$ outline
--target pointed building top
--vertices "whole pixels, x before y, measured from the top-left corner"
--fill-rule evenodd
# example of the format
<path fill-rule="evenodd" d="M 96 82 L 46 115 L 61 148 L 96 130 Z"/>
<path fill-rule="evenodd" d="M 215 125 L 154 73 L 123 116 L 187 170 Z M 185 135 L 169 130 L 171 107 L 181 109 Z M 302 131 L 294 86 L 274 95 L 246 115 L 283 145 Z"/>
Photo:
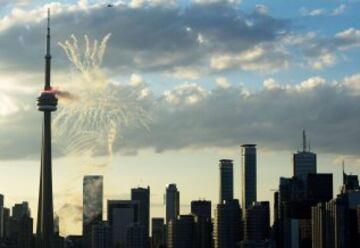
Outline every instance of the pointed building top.
<path fill-rule="evenodd" d="M 306 150 L 307 143 L 306 140 L 306 132 L 304 128 L 303 133 L 303 152 L 307 151 Z"/>

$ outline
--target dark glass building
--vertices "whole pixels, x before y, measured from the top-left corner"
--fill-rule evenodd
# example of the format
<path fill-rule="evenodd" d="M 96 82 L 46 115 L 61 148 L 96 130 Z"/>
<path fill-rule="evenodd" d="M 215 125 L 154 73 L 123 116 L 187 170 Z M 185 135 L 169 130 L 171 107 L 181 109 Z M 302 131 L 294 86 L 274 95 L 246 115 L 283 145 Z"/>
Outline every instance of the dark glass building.
<path fill-rule="evenodd" d="M 166 196 L 165 194 L 166 202 L 166 225 L 170 220 L 174 219 L 177 219 L 178 214 L 179 216 L 180 200 L 180 193 L 177 188 L 176 184 L 168 184 L 166 188 Z"/>
<path fill-rule="evenodd" d="M 194 215 L 195 219 L 195 246 L 198 248 L 207 248 L 212 246 L 212 231 L 211 206 L 211 201 L 201 200 L 197 200 L 199 201 L 192 201 L 191 204 L 191 213 Z"/>
<path fill-rule="evenodd" d="M 139 203 L 139 224 L 143 225 L 145 228 L 146 233 L 146 237 L 149 237 L 149 228 L 150 208 L 150 188 L 149 186 L 146 188 L 135 188 L 131 189 L 131 200 L 140 202 Z"/>
<path fill-rule="evenodd" d="M 165 248 L 166 240 L 166 227 L 164 222 L 164 218 L 152 218 L 152 229 L 151 244 L 151 248 Z"/>
<path fill-rule="evenodd" d="M 294 176 L 299 178 L 304 181 L 305 181 L 308 174 L 313 174 L 317 173 L 317 157 L 315 153 L 311 152 L 307 146 L 306 135 L 305 131 L 303 131 L 303 150 L 298 152 L 293 155 L 293 170 Z"/>
<path fill-rule="evenodd" d="M 128 226 L 135 223 L 139 222 L 139 201 L 123 200 L 108 200 L 108 222 L 110 226 L 111 230 L 112 244 L 113 247 L 126 247 L 127 230 Z"/>
<path fill-rule="evenodd" d="M 220 190 L 219 203 L 223 203 L 225 201 L 229 201 L 233 199 L 233 161 L 231 160 L 225 159 L 221 159 L 219 164 L 220 172 Z"/>
<path fill-rule="evenodd" d="M 241 167 L 242 189 L 242 203 L 243 217 L 245 217 L 247 208 L 252 205 L 252 203 L 257 201 L 257 165 L 256 144 L 245 144 L 241 146 L 241 160 L 242 162 Z"/>
<path fill-rule="evenodd" d="M 215 212 L 214 233 L 214 248 L 234 248 L 238 245 L 241 240 L 242 233 L 241 228 L 242 225 L 241 220 L 241 212 L 240 205 L 238 200 L 234 199 L 234 200 L 225 202 L 221 204 L 218 204 Z"/>
<path fill-rule="evenodd" d="M 195 248 L 195 227 L 194 216 L 192 215 L 180 215 L 177 219 L 173 220 L 172 220 L 168 223 L 167 232 L 168 237 L 167 240 L 167 247 L 170 248 Z"/>
<path fill-rule="evenodd" d="M 270 228 L 270 209 L 269 202 L 262 201 L 264 202 L 256 202 L 251 205 L 246 211 L 247 213 L 245 218 L 244 239 L 247 240 L 257 241 L 261 241 L 265 240 L 269 238 Z"/>

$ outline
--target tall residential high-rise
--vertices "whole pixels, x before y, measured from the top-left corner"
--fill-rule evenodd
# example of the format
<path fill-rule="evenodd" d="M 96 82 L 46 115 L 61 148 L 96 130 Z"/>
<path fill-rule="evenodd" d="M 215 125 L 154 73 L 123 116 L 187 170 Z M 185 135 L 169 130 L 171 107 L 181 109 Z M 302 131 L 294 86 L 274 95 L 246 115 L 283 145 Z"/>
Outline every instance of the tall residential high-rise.
<path fill-rule="evenodd" d="M 176 219 L 171 219 L 168 224 L 167 237 L 167 247 L 170 248 L 199 248 L 195 246 L 195 239 L 194 216 L 192 215 L 181 215 Z"/>
<path fill-rule="evenodd" d="M 152 218 L 152 227 L 151 244 L 151 248 L 164 248 L 166 243 L 166 227 L 164 222 L 164 218 Z"/>
<path fill-rule="evenodd" d="M 142 188 L 140 187 L 131 189 L 131 200 L 140 202 L 139 203 L 139 224 L 143 225 L 145 227 L 146 233 L 146 237 L 149 237 L 149 228 L 150 208 L 150 188 L 149 186 L 146 188 Z"/>
<path fill-rule="evenodd" d="M 233 161 L 228 159 L 223 159 L 219 161 L 220 177 L 220 190 L 219 203 L 223 203 L 225 201 L 229 201 L 233 199 Z"/>
<path fill-rule="evenodd" d="M 176 184 L 168 184 L 166 188 L 166 224 L 171 220 L 177 219 L 178 214 L 179 216 L 180 197 L 180 193 L 177 188 Z"/>
<path fill-rule="evenodd" d="M 238 200 L 235 199 L 231 201 L 225 201 L 224 203 L 218 204 L 215 211 L 214 232 L 213 238 L 214 240 L 214 248 L 233 248 L 237 247 L 237 245 L 241 240 L 242 233 L 241 228 L 242 225 L 241 220 L 241 212 L 240 205 Z"/>
<path fill-rule="evenodd" d="M 47 36 L 45 61 L 46 59 L 45 70 L 45 84 L 44 89 L 40 96 L 37 100 L 38 110 L 44 112 L 42 136 L 41 162 L 40 179 L 40 184 L 38 206 L 37 222 L 36 241 L 36 248 L 53 248 L 54 225 L 53 206 L 52 177 L 51 132 L 51 113 L 57 109 L 57 104 L 58 100 L 50 85 L 51 67 L 50 40 L 50 12 L 48 9 Z"/>
<path fill-rule="evenodd" d="M 108 200 L 107 205 L 107 209 L 108 221 L 111 229 L 112 243 L 112 247 L 126 247 L 126 241 L 127 227 L 130 225 L 139 221 L 139 201 L 123 200 Z"/>
<path fill-rule="evenodd" d="M 255 202 L 245 211 L 247 212 L 245 220 L 244 237 L 245 240 L 258 241 L 264 241 L 269 238 L 270 228 L 270 209 L 269 202 Z"/>
<path fill-rule="evenodd" d="M 241 160 L 242 162 L 241 167 L 242 189 L 242 203 L 243 219 L 246 214 L 246 210 L 252 203 L 257 201 L 257 167 L 256 144 L 243 144 L 241 147 Z"/>
<path fill-rule="evenodd" d="M 92 226 L 97 223 L 102 221 L 103 207 L 103 176 L 97 175 L 84 176 L 83 181 L 83 246 L 91 248 L 91 240 Z"/>
<path fill-rule="evenodd" d="M 322 202 L 321 202 L 311 208 L 311 212 L 312 240 L 312 247 L 317 248 L 326 248 L 326 204 Z"/>
<path fill-rule="evenodd" d="M 212 231 L 211 206 L 211 201 L 201 200 L 197 200 L 199 201 L 192 201 L 191 204 L 191 214 L 193 214 L 195 218 L 195 246 L 198 248 L 206 248 L 211 247 L 212 243 Z"/>
<path fill-rule="evenodd" d="M 304 129 L 303 134 L 303 150 L 293 154 L 293 170 L 294 176 L 299 178 L 305 181 L 308 174 L 312 173 L 314 175 L 317 171 L 317 158 L 316 154 L 310 151 L 310 148 L 307 147 L 306 133 Z"/>
<path fill-rule="evenodd" d="M 30 211 L 27 201 L 19 204 L 15 204 L 12 209 L 13 214 L 7 221 L 7 236 L 15 245 L 15 247 L 28 248 L 33 248 L 33 220 L 30 215 Z"/>

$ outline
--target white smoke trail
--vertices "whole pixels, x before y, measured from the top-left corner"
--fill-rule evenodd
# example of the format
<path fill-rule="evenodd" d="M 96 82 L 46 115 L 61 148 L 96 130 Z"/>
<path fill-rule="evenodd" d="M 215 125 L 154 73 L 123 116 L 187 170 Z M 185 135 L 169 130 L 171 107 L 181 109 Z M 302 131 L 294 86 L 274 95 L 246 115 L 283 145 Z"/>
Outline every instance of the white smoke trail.
<path fill-rule="evenodd" d="M 141 126 L 147 129 L 150 118 L 148 111 L 144 108 L 136 88 L 122 85 L 117 85 L 110 83 L 104 72 L 102 71 L 101 66 L 111 34 L 107 34 L 100 43 L 95 39 L 92 43 L 87 35 L 84 36 L 84 43 L 82 47 L 75 35 L 71 35 L 71 39 L 59 44 L 64 51 L 68 59 L 79 73 L 78 77 L 72 79 L 73 83 L 69 92 L 60 91 L 58 95 L 61 101 L 64 98 L 68 100 L 66 104 L 64 103 L 60 108 L 53 123 L 55 132 L 54 135 L 64 148 L 64 152 L 68 154 L 88 153 L 93 155 L 106 152 L 111 159 L 114 145 L 120 136 L 122 129 L 135 126 Z"/>

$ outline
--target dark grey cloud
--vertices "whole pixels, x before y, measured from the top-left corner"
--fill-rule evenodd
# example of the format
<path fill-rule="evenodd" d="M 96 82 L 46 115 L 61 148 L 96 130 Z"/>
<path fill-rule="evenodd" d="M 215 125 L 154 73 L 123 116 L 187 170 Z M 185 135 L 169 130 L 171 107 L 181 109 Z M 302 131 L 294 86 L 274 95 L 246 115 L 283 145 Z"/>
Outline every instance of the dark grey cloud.
<path fill-rule="evenodd" d="M 312 145 L 315 151 L 349 155 L 358 155 L 358 151 L 360 136 L 358 124 L 360 115 L 359 94 L 353 94 L 355 90 L 344 85 L 318 84 L 312 82 L 321 81 L 317 79 L 311 79 L 301 85 L 293 86 L 268 88 L 248 94 L 242 87 L 216 88 L 198 102 L 190 105 L 168 105 L 160 110 L 158 118 L 152 125 L 147 136 L 137 130 L 127 133 L 125 140 L 127 145 L 136 149 L 140 147 L 154 147 L 157 151 L 174 150 L 185 148 L 228 147 L 238 146 L 243 143 L 258 143 L 261 147 L 273 150 L 296 150 L 300 144 L 300 133 L 304 128 L 309 131 Z M 199 95 L 199 91 L 193 87 L 193 95 Z M 184 97 L 191 95 L 187 92 Z M 356 82 L 358 86 L 360 81 Z"/>
<path fill-rule="evenodd" d="M 281 86 L 269 80 L 262 89 L 250 93 L 242 87 L 232 86 L 225 88 L 218 87 L 211 90 L 206 90 L 195 84 L 187 84 L 179 86 L 159 97 L 149 94 L 143 104 L 147 106 L 152 105 L 151 112 L 151 120 L 148 130 L 140 126 L 130 126 L 120 130 L 121 136 L 115 141 L 114 152 L 119 152 L 123 154 L 136 154 L 137 149 L 152 148 L 159 152 L 170 150 L 225 147 L 232 147 L 249 142 L 258 144 L 263 148 L 274 150 L 296 150 L 299 146 L 301 129 L 307 129 L 310 135 L 313 151 L 356 156 L 360 145 L 360 132 L 358 123 L 360 123 L 360 75 L 353 75 L 336 84 L 327 83 L 321 78 L 311 78 L 299 84 L 291 86 L 287 85 Z M 11 159 L 38 158 L 40 151 L 41 123 L 41 114 L 34 109 L 27 109 L 3 118 L 0 133 L 0 159 Z M 54 156 L 63 156 L 56 142 L 54 146 Z M 28 101 L 31 105 L 34 101 L 28 97 Z M 99 148 L 99 154 L 105 150 Z"/>
<path fill-rule="evenodd" d="M 54 43 L 68 39 L 72 33 L 80 38 L 86 33 L 92 38 L 100 38 L 108 33 L 112 33 L 107 56 L 104 65 L 119 72 L 132 70 L 147 71 L 155 71 L 170 70 L 177 66 L 206 65 L 211 54 L 241 52 L 263 42 L 270 42 L 276 40 L 281 33 L 290 28 L 290 21 L 273 18 L 267 14 L 255 11 L 246 13 L 230 4 L 223 2 L 216 2 L 211 4 L 193 4 L 184 10 L 177 7 L 152 6 L 139 8 L 133 8 L 123 5 L 111 8 L 102 7 L 90 8 L 86 10 L 64 11 L 52 17 L 52 26 Z M 0 61 L 7 61 L 2 66 L 2 70 L 42 70 L 42 55 L 44 51 L 44 43 L 45 21 L 40 22 L 18 22 L 0 33 L 0 47 L 7 47 L 0 51 Z M 53 45 L 54 65 L 59 68 L 68 64 L 67 60 L 59 47 Z"/>

